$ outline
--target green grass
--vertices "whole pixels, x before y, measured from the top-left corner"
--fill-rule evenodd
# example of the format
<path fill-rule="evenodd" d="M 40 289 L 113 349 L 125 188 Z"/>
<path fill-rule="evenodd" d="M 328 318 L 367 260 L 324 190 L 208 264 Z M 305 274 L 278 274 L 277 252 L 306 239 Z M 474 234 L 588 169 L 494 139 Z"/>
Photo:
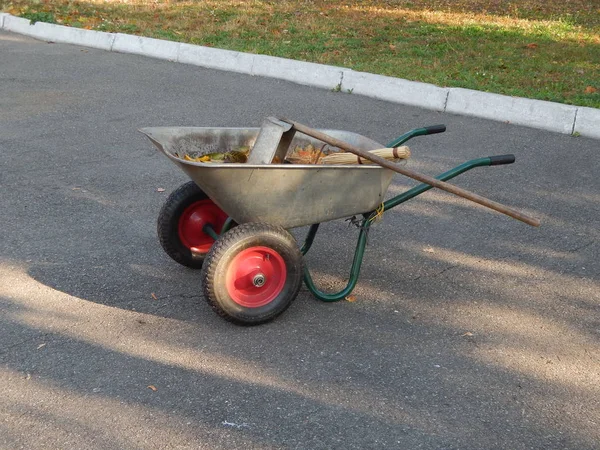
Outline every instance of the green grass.
<path fill-rule="evenodd" d="M 30 20 L 31 24 L 35 24 L 37 22 L 56 23 L 54 16 L 51 12 L 39 11 L 26 11 L 21 14 L 21 17 L 25 18 Z"/>
<path fill-rule="evenodd" d="M 297 0 L 212 0 L 206 1 L 168 0 L 94 0 L 84 1 L 62 0 L 0 0 L 0 4 L 4 10 L 23 17 L 104 31 L 121 32 L 234 50 L 277 56 L 346 67 L 358 70 L 447 86 L 459 87 L 600 108 L 600 3 L 595 0 L 522 0 L 504 1 L 474 0 L 357 0 L 353 1 Z"/>

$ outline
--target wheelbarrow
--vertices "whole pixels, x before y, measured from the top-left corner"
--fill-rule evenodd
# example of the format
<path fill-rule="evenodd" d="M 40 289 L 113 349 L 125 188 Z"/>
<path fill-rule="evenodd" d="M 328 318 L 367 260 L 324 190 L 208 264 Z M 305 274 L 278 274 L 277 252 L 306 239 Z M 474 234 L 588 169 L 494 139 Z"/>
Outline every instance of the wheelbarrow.
<path fill-rule="evenodd" d="M 210 163 L 187 161 L 183 156 L 232 151 L 243 147 L 252 148 L 260 132 L 259 128 L 152 127 L 139 130 L 192 179 L 170 194 L 159 212 L 157 228 L 160 245 L 174 261 L 191 268 L 201 269 L 204 296 L 214 311 L 225 319 L 238 324 L 253 325 L 270 321 L 285 311 L 297 296 L 303 281 L 312 294 L 321 301 L 334 302 L 347 298 L 357 284 L 370 227 L 381 214 L 431 189 L 431 184 L 423 183 L 385 201 L 386 193 L 395 171 L 378 165 L 349 165 Z M 360 228 L 348 283 L 345 288 L 336 293 L 325 293 L 315 285 L 303 257 L 311 248 L 321 222 L 350 217 Z M 509 164 L 515 161 L 514 154 L 473 159 L 437 176 L 436 180 L 444 182 L 476 167 Z M 315 130 L 320 133 L 365 151 L 379 149 L 385 146 L 353 132 L 337 130 Z M 397 147 L 415 137 L 444 132 L 444 124 L 410 130 L 388 143 L 386 147 Z M 289 147 L 322 146 L 323 141 L 299 131 L 294 136 Z M 288 230 L 309 225 L 309 229 L 301 248 Z"/>

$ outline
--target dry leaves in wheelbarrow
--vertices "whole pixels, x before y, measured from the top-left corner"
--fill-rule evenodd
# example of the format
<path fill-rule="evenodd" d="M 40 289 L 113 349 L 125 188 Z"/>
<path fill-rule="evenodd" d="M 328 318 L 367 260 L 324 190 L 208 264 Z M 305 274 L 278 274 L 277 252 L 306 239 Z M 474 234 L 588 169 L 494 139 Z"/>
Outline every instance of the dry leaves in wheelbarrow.
<path fill-rule="evenodd" d="M 187 161 L 195 162 L 216 163 L 246 163 L 250 151 L 249 147 L 240 147 L 239 149 L 221 153 L 210 153 L 201 155 L 193 156 L 186 154 L 182 157 L 176 154 L 176 156 Z"/>
<path fill-rule="evenodd" d="M 321 158 L 330 153 L 325 150 L 326 145 L 319 149 L 315 148 L 312 144 L 309 144 L 304 147 L 296 146 L 289 154 L 285 159 L 287 162 L 295 164 L 317 164 Z"/>

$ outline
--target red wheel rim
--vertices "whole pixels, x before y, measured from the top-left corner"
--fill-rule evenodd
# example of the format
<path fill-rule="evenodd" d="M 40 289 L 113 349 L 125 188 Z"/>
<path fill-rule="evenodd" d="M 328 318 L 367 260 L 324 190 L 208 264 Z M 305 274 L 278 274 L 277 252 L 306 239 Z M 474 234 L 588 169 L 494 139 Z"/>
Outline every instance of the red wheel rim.
<path fill-rule="evenodd" d="M 211 199 L 205 199 L 195 202 L 186 208 L 180 218 L 178 228 L 178 232 L 180 240 L 185 247 L 196 253 L 208 253 L 215 240 L 203 231 L 204 224 L 210 223 L 216 232 L 220 233 L 223 226 L 228 216 Z"/>
<path fill-rule="evenodd" d="M 226 288 L 231 298 L 239 305 L 252 308 L 264 306 L 274 300 L 282 290 L 285 284 L 287 275 L 285 262 L 280 254 L 271 248 L 260 246 L 245 249 L 234 257 L 227 271 L 226 278 Z"/>

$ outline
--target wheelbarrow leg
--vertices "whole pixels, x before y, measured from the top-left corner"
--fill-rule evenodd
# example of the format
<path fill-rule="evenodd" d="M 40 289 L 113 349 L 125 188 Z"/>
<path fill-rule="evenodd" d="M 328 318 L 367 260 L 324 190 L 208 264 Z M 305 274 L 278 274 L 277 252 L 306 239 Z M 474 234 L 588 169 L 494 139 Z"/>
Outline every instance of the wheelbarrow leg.
<path fill-rule="evenodd" d="M 347 286 L 338 293 L 328 294 L 321 291 L 317 288 L 313 281 L 306 263 L 304 265 L 304 281 L 307 287 L 316 298 L 325 302 L 335 302 L 346 298 L 354 289 L 358 280 L 367 242 L 368 229 L 370 225 L 369 221 L 365 219 L 360 229 L 358 240 Z M 311 246 L 317 231 L 319 224 L 311 226 L 304 245 L 301 250 L 304 255 Z"/>

